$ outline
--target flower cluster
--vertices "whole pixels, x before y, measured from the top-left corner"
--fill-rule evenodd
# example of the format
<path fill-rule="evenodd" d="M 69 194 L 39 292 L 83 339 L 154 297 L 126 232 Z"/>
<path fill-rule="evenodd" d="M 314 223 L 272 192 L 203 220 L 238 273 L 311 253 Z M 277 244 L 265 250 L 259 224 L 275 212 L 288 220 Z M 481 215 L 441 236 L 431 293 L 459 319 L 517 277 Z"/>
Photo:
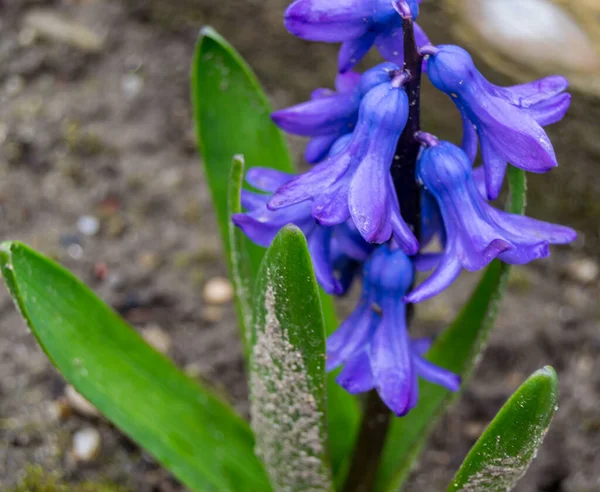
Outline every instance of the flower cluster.
<path fill-rule="evenodd" d="M 273 121 L 287 132 L 311 138 L 304 155 L 313 168 L 297 177 L 261 167 L 248 170 L 247 183 L 264 193 L 243 191 L 242 201 L 247 213 L 234 215 L 233 220 L 255 243 L 267 247 L 284 224 L 293 223 L 306 235 L 317 279 L 326 292 L 337 295 L 346 293 L 357 274 L 362 272 L 362 295 L 355 310 L 327 342 L 327 369 L 343 367 L 336 380 L 353 394 L 376 389 L 384 402 L 400 417 L 417 404 L 419 377 L 457 391 L 460 378 L 423 358 L 430 342 L 408 336 L 406 303 L 419 303 L 435 296 L 450 286 L 463 270 L 478 271 L 495 259 L 511 264 L 523 264 L 549 255 L 549 245 L 573 242 L 576 236 L 572 229 L 501 211 L 487 201 L 499 197 L 508 164 L 534 173 L 545 173 L 557 165 L 556 154 L 543 127 L 560 121 L 570 105 L 566 79 L 557 75 L 514 87 L 498 87 L 485 79 L 465 49 L 449 45 L 433 46 L 416 23 L 420 0 L 295 0 L 285 12 L 285 27 L 301 39 L 341 43 L 335 90 L 316 89 L 310 101 L 273 113 Z M 463 140 L 460 147 L 418 129 L 419 101 L 417 79 L 422 62 L 431 83 L 453 100 L 462 118 Z M 351 70 L 374 45 L 387 61 L 361 74 Z M 405 196 L 420 196 L 419 216 L 407 216 L 399 206 Z M 394 168 L 414 170 L 414 179 L 394 181 Z M 426 253 L 422 250 L 436 236 L 442 245 L 441 253 Z M 434 271 L 422 284 L 414 286 L 415 270 Z M 404 145 L 421 145 L 418 157 L 404 151 Z M 480 147 L 481 167 L 472 168 Z"/>

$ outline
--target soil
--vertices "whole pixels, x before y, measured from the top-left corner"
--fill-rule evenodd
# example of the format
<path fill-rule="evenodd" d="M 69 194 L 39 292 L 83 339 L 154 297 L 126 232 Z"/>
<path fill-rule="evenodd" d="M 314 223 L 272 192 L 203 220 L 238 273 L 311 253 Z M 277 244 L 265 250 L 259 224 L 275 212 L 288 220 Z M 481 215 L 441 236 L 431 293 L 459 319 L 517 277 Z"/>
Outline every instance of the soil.
<path fill-rule="evenodd" d="M 173 5 L 160 1 L 72 0 L 68 1 L 0 0 L 0 239 L 21 239 L 65 264 L 138 328 L 159 327 L 172 339 L 171 357 L 183 368 L 221 389 L 242 414 L 248 414 L 247 393 L 232 305 L 213 307 L 202 301 L 202 288 L 208 278 L 226 274 L 209 197 L 195 148 L 190 114 L 188 72 L 196 34 L 202 24 L 211 23 L 236 45 L 255 68 L 277 107 L 302 100 L 314 86 L 327 85 L 334 73 L 335 47 L 304 44 L 288 35 L 280 24 L 284 0 L 229 2 L 186 0 Z M 493 337 L 473 381 L 436 430 L 406 489 L 412 491 L 442 491 L 472 444 L 509 395 L 532 372 L 548 363 L 556 368 L 561 381 L 560 408 L 537 459 L 516 490 L 548 492 L 579 492 L 600 490 L 600 340 L 596 260 L 593 256 L 598 230 L 595 211 L 593 164 L 598 155 L 593 135 L 598 130 L 596 102 L 575 93 L 574 112 L 556 133 L 558 154 L 568 161 L 555 178 L 543 176 L 533 188 L 532 215 L 558 220 L 578 226 L 583 238 L 570 248 L 556 248 L 552 259 L 514 270 Z M 5 290 L 0 291 L 0 490 L 14 486 L 31 463 L 60 474 L 68 483 L 108 481 L 134 491 L 175 491 L 183 488 L 149 456 L 102 419 L 61 415 L 65 382 L 52 367 L 15 311 Z M 439 332 L 460 308 L 477 276 L 467 274 L 446 295 L 418 308 L 416 331 L 429 334 Z M 74 432 L 90 425 L 101 431 L 102 445 L 98 459 L 86 464 L 75 461 L 69 452 Z M 59 16 L 87 31 L 76 39 L 36 34 L 31 15 Z M 455 135 L 452 110 L 434 98 L 436 111 L 425 121 Z M 85 215 L 99 220 L 99 232 L 85 236 L 77 221 Z M 436 6 L 426 6 L 434 24 L 444 25 Z"/>

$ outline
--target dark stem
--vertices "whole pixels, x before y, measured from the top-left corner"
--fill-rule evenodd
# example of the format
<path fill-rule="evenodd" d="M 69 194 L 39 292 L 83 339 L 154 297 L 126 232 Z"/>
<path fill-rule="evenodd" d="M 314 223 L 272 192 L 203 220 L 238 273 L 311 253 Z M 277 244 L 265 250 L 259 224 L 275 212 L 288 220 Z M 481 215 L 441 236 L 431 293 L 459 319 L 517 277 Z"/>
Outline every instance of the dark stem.
<path fill-rule="evenodd" d="M 421 214 L 420 209 L 420 189 L 416 180 L 416 163 L 421 143 L 415 138 L 420 129 L 420 95 L 422 56 L 419 52 L 414 35 L 413 21 L 409 10 L 399 10 L 403 18 L 404 58 L 404 70 L 410 77 L 405 86 L 409 101 L 409 115 L 407 125 L 398 142 L 391 171 L 403 218 L 413 230 L 416 237 L 420 237 Z M 391 412 L 381 400 L 376 391 L 371 391 L 368 396 L 361 428 L 358 436 L 350 469 L 344 488 L 344 492 L 370 492 L 373 488 L 391 419 Z M 407 315 L 407 324 L 412 317 L 412 306 L 408 306 Z"/>

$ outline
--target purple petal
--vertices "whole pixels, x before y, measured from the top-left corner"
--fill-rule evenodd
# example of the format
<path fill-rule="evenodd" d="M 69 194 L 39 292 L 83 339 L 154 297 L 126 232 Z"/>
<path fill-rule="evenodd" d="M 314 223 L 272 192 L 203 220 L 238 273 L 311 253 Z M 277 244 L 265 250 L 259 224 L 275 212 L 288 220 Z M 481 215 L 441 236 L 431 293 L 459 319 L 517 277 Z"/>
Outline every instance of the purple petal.
<path fill-rule="evenodd" d="M 383 318 L 375 331 L 372 340 L 370 354 L 371 366 L 378 393 L 386 405 L 398 416 L 403 416 L 411 409 L 412 395 L 414 388 L 412 358 L 410 342 L 405 324 L 405 306 L 396 299 L 385 299 L 382 306 L 383 312 Z"/>
<path fill-rule="evenodd" d="M 473 169 L 472 174 L 473 179 L 480 194 L 484 199 L 488 200 L 486 185 L 486 179 L 485 170 L 484 166 L 480 166 Z"/>
<path fill-rule="evenodd" d="M 375 385 L 370 360 L 366 350 L 363 350 L 361 353 L 346 362 L 343 369 L 336 379 L 337 383 L 352 394 L 359 394 L 373 389 Z"/>
<path fill-rule="evenodd" d="M 334 275 L 330 249 L 332 230 L 317 226 L 307 237 L 308 247 L 312 260 L 316 278 L 321 286 L 328 294 L 337 295 L 342 293 L 342 287 Z"/>
<path fill-rule="evenodd" d="M 553 75 L 531 82 L 519 85 L 508 87 L 499 87 L 489 83 L 489 86 L 492 92 L 504 98 L 512 104 L 519 107 L 530 107 L 554 97 L 567 89 L 569 85 L 568 81 L 564 76 Z"/>
<path fill-rule="evenodd" d="M 268 247 L 271 243 L 281 228 L 281 226 L 261 222 L 246 214 L 234 214 L 231 219 L 236 226 L 240 228 L 251 241 L 263 247 Z"/>
<path fill-rule="evenodd" d="M 428 352 L 432 345 L 434 341 L 430 338 L 418 338 L 411 341 L 412 350 L 421 356 Z"/>
<path fill-rule="evenodd" d="M 341 185 L 332 187 L 326 192 L 316 196 L 313 201 L 312 214 L 317 223 L 323 226 L 334 226 L 345 223 L 350 217 L 348 205 L 348 190 L 344 180 Z"/>
<path fill-rule="evenodd" d="M 408 303 L 419 303 L 436 296 L 452 284 L 458 277 L 462 269 L 460 262 L 452 250 L 448 250 L 443 256 L 439 265 L 432 275 L 416 288 L 404 297 L 404 301 Z"/>
<path fill-rule="evenodd" d="M 495 149 L 487 138 L 482 138 L 481 140 L 482 158 L 485 170 L 485 184 L 487 197 L 491 200 L 497 199 L 500 193 L 503 183 L 506 171 L 507 165 L 506 159 L 501 156 Z"/>
<path fill-rule="evenodd" d="M 315 41 L 334 42 L 341 42 L 362 36 L 369 28 L 369 23 L 364 21 L 371 17 L 373 12 L 369 7 L 369 3 L 361 0 L 338 0 L 334 2 L 330 0 L 297 0 L 288 7 L 285 13 L 284 20 L 285 27 L 293 34 L 303 39 Z"/>
<path fill-rule="evenodd" d="M 391 81 L 394 73 L 398 72 L 401 68 L 396 64 L 387 62 L 378 65 L 368 70 L 362 75 L 359 87 L 360 92 L 364 95 L 378 85 Z"/>
<path fill-rule="evenodd" d="M 264 209 L 270 198 L 270 195 L 257 193 L 242 189 L 241 192 L 241 203 L 242 207 L 248 211 L 253 211 L 257 209 Z"/>
<path fill-rule="evenodd" d="M 420 47 L 427 45 L 431 43 L 428 37 L 424 31 L 419 24 L 415 23 L 413 24 L 414 30 L 415 38 L 417 46 Z"/>
<path fill-rule="evenodd" d="M 461 380 L 459 376 L 430 362 L 418 355 L 413 355 L 413 361 L 415 370 L 419 376 L 428 381 L 446 388 L 451 391 L 455 392 L 459 390 Z"/>
<path fill-rule="evenodd" d="M 338 139 L 338 134 L 334 134 L 312 138 L 305 149 L 305 158 L 308 163 L 313 164 L 321 161 L 327 157 L 332 146 Z"/>
<path fill-rule="evenodd" d="M 356 72 L 348 71 L 344 73 L 339 73 L 336 77 L 335 83 L 336 91 L 339 93 L 351 93 L 358 89 L 361 79 L 361 74 Z"/>
<path fill-rule="evenodd" d="M 403 31 L 401 26 L 389 30 L 386 32 L 378 36 L 375 43 L 379 52 L 383 58 L 387 61 L 397 65 L 402 66 L 404 62 Z"/>
<path fill-rule="evenodd" d="M 331 96 L 309 101 L 272 113 L 271 118 L 279 127 L 289 133 L 304 136 L 313 137 L 338 133 L 346 133 L 351 131 L 358 111 L 358 99 L 350 95 L 336 94 Z"/>
<path fill-rule="evenodd" d="M 322 193 L 346 172 L 350 163 L 351 157 L 350 153 L 341 153 L 318 164 L 314 168 L 283 185 L 270 200 L 268 206 L 272 210 L 283 208 L 310 199 Z"/>
<path fill-rule="evenodd" d="M 441 260 L 443 256 L 443 253 L 423 253 L 416 256 L 414 260 L 415 267 L 417 271 L 421 272 L 425 272 L 430 271 L 434 269 L 439 265 Z"/>
<path fill-rule="evenodd" d="M 255 188 L 267 192 L 273 193 L 281 186 L 295 177 L 293 174 L 283 172 L 270 168 L 265 168 L 255 167 L 249 169 L 246 174 L 246 182 Z"/>
<path fill-rule="evenodd" d="M 338 55 L 338 70 L 342 73 L 346 72 L 352 68 L 366 55 L 373 45 L 377 34 L 372 32 L 368 32 L 358 38 L 348 40 L 343 42 Z"/>
<path fill-rule="evenodd" d="M 399 247 L 408 255 L 413 255 L 417 253 L 419 249 L 419 243 L 413 232 L 406 223 L 402 217 L 400 212 L 399 205 L 392 179 L 390 174 L 388 174 L 388 184 L 387 189 L 388 197 L 388 205 L 390 208 L 390 220 L 393 236 Z"/>
<path fill-rule="evenodd" d="M 370 307 L 370 302 L 366 298 L 361 300 L 358 306 L 353 312 L 331 336 L 327 340 L 327 371 L 331 371 L 343 364 L 349 359 L 362 351 L 368 343 L 377 323 L 377 317 Z"/>
<path fill-rule="evenodd" d="M 511 214 L 492 208 L 490 214 L 495 223 L 510 233 L 515 235 L 532 237 L 541 241 L 546 241 L 551 244 L 568 244 L 575 240 L 577 236 L 576 231 L 568 227 L 554 224 L 515 214 Z"/>
<path fill-rule="evenodd" d="M 348 203 L 351 216 L 357 228 L 367 242 L 383 243 L 388 240 L 392 233 L 392 226 L 389 220 L 389 202 L 390 198 L 386 185 L 390 168 L 369 153 L 358 167 L 352 179 L 348 195 L 349 199 Z"/>
<path fill-rule="evenodd" d="M 470 121 L 463 108 L 459 108 L 462 124 L 463 131 L 462 142 L 461 146 L 463 150 L 467 155 L 472 163 L 474 162 L 477 155 L 478 143 L 477 133 L 474 127 L 472 122 Z"/>
<path fill-rule="evenodd" d="M 564 93 L 548 101 L 537 104 L 528 108 L 527 109 L 528 114 L 542 126 L 547 126 L 558 122 L 566 115 L 571 103 L 571 95 L 567 93 Z"/>

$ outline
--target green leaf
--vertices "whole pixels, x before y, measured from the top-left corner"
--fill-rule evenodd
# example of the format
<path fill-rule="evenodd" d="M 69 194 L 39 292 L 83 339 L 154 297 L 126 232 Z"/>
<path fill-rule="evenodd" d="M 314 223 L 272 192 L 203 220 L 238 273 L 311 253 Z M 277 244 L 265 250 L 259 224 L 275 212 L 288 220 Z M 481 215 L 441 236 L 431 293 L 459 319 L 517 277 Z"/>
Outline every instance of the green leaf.
<path fill-rule="evenodd" d="M 459 374 L 462 379 L 462 388 L 467 385 L 477 360 L 484 349 L 498 313 L 500 303 L 506 288 L 510 269 L 508 265 L 496 260 L 488 268 L 473 295 L 454 322 L 434 343 L 427 356 L 431 362 Z M 419 404 L 407 416 L 393 421 L 386 442 L 376 482 L 375 491 L 397 491 L 408 476 L 414 463 L 434 428 L 437 418 L 441 416 L 449 404 L 458 397 L 457 393 L 452 393 L 441 387 L 425 381 L 419 381 Z M 507 211 L 520 214 L 524 213 L 526 188 L 525 173 L 509 165 L 509 180 L 511 193 L 507 205 Z"/>
<path fill-rule="evenodd" d="M 247 166 L 271 167 L 286 172 L 295 172 L 282 134 L 270 119 L 271 108 L 254 74 L 236 50 L 211 28 L 204 28 L 197 44 L 192 71 L 192 93 L 198 141 L 203 155 L 206 178 L 213 197 L 223 241 L 226 248 L 230 270 L 237 293 L 237 308 L 242 338 L 247 349 L 248 314 L 252 299 L 252 290 L 265 250 L 255 245 L 233 229 L 230 218 L 232 212 L 239 211 L 240 169 L 231 171 L 235 155 L 243 155 Z M 348 457 L 351 452 L 361 416 L 356 398 L 346 392 L 335 383 L 335 374 L 328 375 L 328 426 L 331 437 L 331 458 L 336 477 L 343 477 Z M 327 334 L 331 334 L 339 326 L 332 298 L 320 290 L 320 295 Z"/>
<path fill-rule="evenodd" d="M 141 337 L 91 291 L 68 271 L 20 242 L 5 242 L 0 247 L 0 265 L 4 279 L 18 308 L 49 358 L 68 381 L 118 427 L 150 453 L 192 490 L 213 491 L 271 490 L 263 468 L 253 451 L 254 443 L 250 428 L 225 402 L 184 375 L 167 359 L 148 346 Z"/>
<path fill-rule="evenodd" d="M 540 447 L 557 408 L 558 398 L 558 381 L 555 371 L 549 366 L 533 374 L 514 394 L 503 407 L 470 451 L 449 487 L 448 492 L 474 490 L 507 491 L 512 490 L 518 481 L 526 472 Z"/>
<path fill-rule="evenodd" d="M 211 28 L 207 27 L 202 29 L 195 53 L 192 70 L 192 94 L 197 136 L 204 163 L 205 176 L 211 192 L 224 245 L 228 252 L 230 247 L 229 229 L 230 219 L 227 206 L 228 186 L 234 155 L 243 155 L 248 166 L 268 167 L 291 173 L 294 169 L 283 135 L 270 119 L 271 107 L 254 74 L 236 50 Z M 252 272 L 256 276 L 265 250 L 244 239 Z"/>
<path fill-rule="evenodd" d="M 252 288 L 253 278 L 250 260 L 246 246 L 246 238 L 241 230 L 235 226 L 230 219 L 228 225 L 229 248 L 228 253 L 232 279 L 235 292 L 236 306 L 238 317 L 238 323 L 246 361 L 249 359 L 250 343 L 250 329 L 252 321 Z M 228 216 L 242 212 L 241 199 L 242 182 L 244 169 L 244 156 L 234 156 L 228 196 Z"/>
<path fill-rule="evenodd" d="M 299 491 L 303 490 L 328 491 L 332 489 L 331 473 L 328 461 L 325 404 L 325 331 L 318 290 L 306 241 L 301 231 L 296 226 L 286 226 L 277 236 L 268 250 L 261 266 L 255 292 L 250 372 L 251 420 L 257 443 L 257 453 L 262 458 L 275 490 Z"/>

